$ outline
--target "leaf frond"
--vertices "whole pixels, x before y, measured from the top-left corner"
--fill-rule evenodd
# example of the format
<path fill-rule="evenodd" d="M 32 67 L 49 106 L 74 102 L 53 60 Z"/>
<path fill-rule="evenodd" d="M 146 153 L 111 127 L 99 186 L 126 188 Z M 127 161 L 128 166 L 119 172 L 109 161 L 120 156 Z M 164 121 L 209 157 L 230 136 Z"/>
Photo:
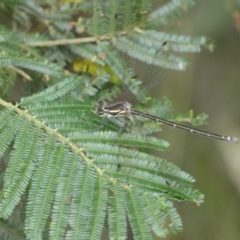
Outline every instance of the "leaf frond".
<path fill-rule="evenodd" d="M 171 20 L 173 20 L 179 16 L 183 12 L 188 10 L 188 9 L 196 4 L 197 0 L 171 0 L 171 1 L 163 6 L 160 7 L 154 11 L 150 14 L 150 20 L 151 24 L 156 25 L 164 25 Z"/>
<path fill-rule="evenodd" d="M 117 219 L 123 219 L 126 215 L 122 209 L 126 209 L 128 217 L 135 215 L 129 220 L 136 236 L 148 236 L 152 222 L 147 223 L 143 220 L 146 215 L 142 212 L 137 215 L 135 210 L 146 205 L 142 193 L 147 193 L 153 197 L 181 201 L 194 201 L 198 203 L 202 201 L 202 194 L 192 189 L 193 178 L 166 160 L 141 152 L 141 147 L 147 144 L 147 147 L 160 150 L 166 150 L 168 146 L 167 142 L 157 140 L 152 137 L 137 137 L 126 133 L 119 135 L 112 132 L 84 132 L 90 130 L 80 124 L 82 116 L 77 114 L 75 122 L 79 124 L 78 128 L 82 131 L 69 133 L 69 124 L 74 119 L 65 117 L 76 114 L 76 109 L 80 108 L 84 115 L 90 115 L 92 106 L 82 104 L 78 101 L 62 101 L 59 106 L 59 100 L 45 98 L 45 102 L 38 102 L 37 97 L 31 101 L 22 101 L 23 106 L 29 110 L 27 112 L 0 101 L 6 108 L 0 114 L 2 127 L 1 134 L 3 138 L 5 129 L 6 146 L 2 148 L 2 154 L 12 141 L 14 146 L 11 152 L 9 165 L 5 175 L 5 184 L 2 201 L 0 205 L 2 217 L 7 218 L 10 214 L 31 181 L 28 199 L 26 222 L 26 233 L 29 239 L 35 239 L 40 237 L 47 222 L 50 210 L 53 205 L 53 212 L 51 213 L 50 236 L 55 237 L 64 237 L 64 228 L 68 225 L 75 231 L 69 230 L 66 234 L 66 239 L 99 238 L 103 227 L 107 207 L 106 205 L 110 198 L 115 210 L 111 210 L 112 214 L 118 214 Z M 117 203 L 108 193 L 108 189 L 117 189 L 124 195 L 125 204 Z M 169 208 L 167 218 L 172 219 L 172 231 L 177 231 L 180 227 L 172 206 Z M 119 223 L 115 225 L 110 224 L 110 235 L 119 230 L 119 234 L 124 235 L 125 225 Z M 61 122 L 63 127 L 58 130 L 54 130 L 56 121 Z"/>

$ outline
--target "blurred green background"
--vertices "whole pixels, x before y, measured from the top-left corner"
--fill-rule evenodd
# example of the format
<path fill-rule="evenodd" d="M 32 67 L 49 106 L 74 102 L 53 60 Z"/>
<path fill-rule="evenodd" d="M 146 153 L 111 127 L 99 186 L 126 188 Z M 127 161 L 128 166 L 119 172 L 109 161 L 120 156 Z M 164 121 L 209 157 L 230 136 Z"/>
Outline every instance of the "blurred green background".
<path fill-rule="evenodd" d="M 240 31 L 237 27 L 238 9 L 240 15 L 240 1 L 220 0 L 202 0 L 180 18 L 171 27 L 180 34 L 188 34 L 193 36 L 204 35 L 215 41 L 215 48 L 213 54 L 204 48 L 202 52 L 190 56 L 192 63 L 185 72 L 173 72 L 152 94 L 161 97 L 165 95 L 172 97 L 174 113 L 180 113 L 192 109 L 196 115 L 203 112 L 209 114 L 208 125 L 201 127 L 202 129 L 216 133 L 233 136 L 240 138 L 240 35 Z M 231 144 L 206 138 L 163 126 L 163 132 L 159 134 L 171 143 L 171 160 L 183 170 L 193 175 L 196 180 L 195 187 L 205 195 L 205 202 L 198 207 L 192 203 L 188 204 L 182 203 L 176 205 L 183 221 L 183 232 L 177 235 L 169 234 L 167 240 L 227 240 L 240 240 L 240 144 Z"/>

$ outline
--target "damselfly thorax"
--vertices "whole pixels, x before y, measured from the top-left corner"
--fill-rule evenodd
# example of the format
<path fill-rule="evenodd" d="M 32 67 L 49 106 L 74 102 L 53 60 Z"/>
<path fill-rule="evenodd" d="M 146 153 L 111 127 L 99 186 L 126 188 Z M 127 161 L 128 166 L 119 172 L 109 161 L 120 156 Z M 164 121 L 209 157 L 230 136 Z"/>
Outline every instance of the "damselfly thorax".
<path fill-rule="evenodd" d="M 132 111 L 132 105 L 128 102 L 126 101 L 117 103 L 110 106 L 104 106 L 104 102 L 103 101 L 99 101 L 98 103 L 97 110 L 97 114 L 100 116 L 109 117 L 107 118 L 113 117 L 126 116 L 126 115 L 131 113 Z"/>

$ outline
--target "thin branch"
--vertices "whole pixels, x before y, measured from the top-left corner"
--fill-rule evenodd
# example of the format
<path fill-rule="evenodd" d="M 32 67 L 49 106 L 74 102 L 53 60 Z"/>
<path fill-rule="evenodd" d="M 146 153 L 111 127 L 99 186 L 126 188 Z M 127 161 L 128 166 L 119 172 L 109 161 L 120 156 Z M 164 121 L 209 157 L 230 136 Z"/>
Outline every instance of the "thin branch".
<path fill-rule="evenodd" d="M 32 46 L 42 47 L 62 45 L 75 44 L 86 43 L 93 42 L 97 42 L 99 40 L 108 40 L 113 38 L 113 36 L 111 36 L 107 35 L 109 36 L 93 37 L 79 38 L 69 39 L 65 39 L 49 41 L 30 42 L 25 43 L 25 45 Z"/>
<path fill-rule="evenodd" d="M 26 80 L 31 81 L 32 81 L 32 79 L 30 75 L 29 75 L 24 71 L 14 66 L 10 65 L 6 67 L 9 69 L 12 69 L 13 70 L 17 73 L 25 78 Z"/>
<path fill-rule="evenodd" d="M 78 44 L 85 43 L 96 42 L 100 40 L 109 40 L 117 36 L 120 36 L 125 35 L 129 33 L 128 31 L 119 31 L 121 32 L 117 32 L 116 35 L 106 35 L 95 37 L 78 38 L 70 39 L 64 39 L 58 40 L 46 41 L 26 42 L 25 45 L 30 46 L 44 47 L 61 45 Z M 135 27 L 133 30 L 139 33 L 143 32 L 142 31 L 139 27 Z"/>

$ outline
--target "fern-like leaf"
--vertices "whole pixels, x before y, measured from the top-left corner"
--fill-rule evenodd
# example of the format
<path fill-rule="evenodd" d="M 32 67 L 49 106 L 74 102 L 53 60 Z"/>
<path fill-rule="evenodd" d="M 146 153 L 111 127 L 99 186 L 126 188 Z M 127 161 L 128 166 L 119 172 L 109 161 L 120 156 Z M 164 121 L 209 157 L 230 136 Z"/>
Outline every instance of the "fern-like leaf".
<path fill-rule="evenodd" d="M 197 0 L 171 0 L 171 1 L 160 7 L 154 11 L 150 14 L 150 18 L 151 24 L 159 26 L 160 25 L 164 25 L 170 20 L 172 20 L 179 16 L 181 13 L 187 10 L 191 7 L 196 4 Z"/>
<path fill-rule="evenodd" d="M 34 70 L 45 74 L 58 76 L 60 74 L 60 70 L 55 64 L 51 63 L 46 60 L 39 59 L 35 59 L 31 58 L 26 55 L 24 56 L 20 56 L 13 54 L 11 54 L 5 51 L 1 51 L 3 52 L 0 52 L 0 65 L 2 66 L 6 66 L 11 65 L 29 69 L 32 70 Z"/>
<path fill-rule="evenodd" d="M 145 221 L 146 215 L 150 214 L 144 194 L 148 193 L 151 198 L 173 200 L 202 202 L 202 195 L 191 188 L 193 178 L 165 160 L 140 151 L 145 144 L 149 148 L 166 150 L 168 144 L 157 140 L 138 136 L 137 142 L 135 136 L 125 133 L 119 136 L 112 132 L 89 132 L 93 125 L 84 123 L 86 117 L 94 123 L 94 118 L 98 126 L 102 121 L 96 116 L 92 115 L 91 110 L 92 106 L 85 106 L 80 101 L 56 100 L 60 96 L 65 95 L 73 89 L 67 83 L 71 80 L 77 80 L 73 78 L 63 81 L 65 91 L 59 91 L 59 87 L 53 86 L 52 91 L 58 93 L 51 99 L 47 90 L 32 97 L 23 99 L 21 104 L 27 111 L 0 100 L 1 105 L 6 109 L 0 113 L 1 130 L 0 137 L 6 144 L 1 146 L 1 154 L 5 152 L 11 142 L 15 142 L 11 151 L 9 165 L 5 174 L 5 183 L 0 205 L 2 217 L 7 218 L 11 213 L 30 183 L 26 215 L 25 229 L 28 239 L 37 239 L 42 237 L 43 231 L 49 217 L 53 220 L 48 227 L 51 238 L 63 238 L 66 234 L 66 239 L 98 239 L 101 235 L 107 208 L 107 202 L 112 203 L 109 207 L 109 219 L 116 215 L 116 224 L 109 223 L 111 236 L 117 233 L 124 237 L 126 229 L 126 224 L 120 223 L 120 219 L 125 219 L 126 211 L 136 238 L 149 238 L 154 215 L 148 216 L 149 222 Z M 172 219 L 172 231 L 177 231 L 180 227 L 176 213 L 172 205 L 165 209 L 167 218 Z M 155 229 L 156 234 L 163 231 L 161 224 L 155 225 L 160 229 Z M 66 226 L 72 226 L 65 234 Z M 108 192 L 109 188 L 113 192 L 110 196 Z M 75 113 L 79 107 L 79 115 Z M 136 150 L 130 150 L 132 146 Z M 159 205 L 158 211 L 162 211 Z M 139 213 L 139 209 L 145 210 Z M 44 101 L 40 102 L 41 96 Z M 114 188 L 117 192 L 115 196 Z M 163 222 L 167 219 L 163 218 Z"/>

